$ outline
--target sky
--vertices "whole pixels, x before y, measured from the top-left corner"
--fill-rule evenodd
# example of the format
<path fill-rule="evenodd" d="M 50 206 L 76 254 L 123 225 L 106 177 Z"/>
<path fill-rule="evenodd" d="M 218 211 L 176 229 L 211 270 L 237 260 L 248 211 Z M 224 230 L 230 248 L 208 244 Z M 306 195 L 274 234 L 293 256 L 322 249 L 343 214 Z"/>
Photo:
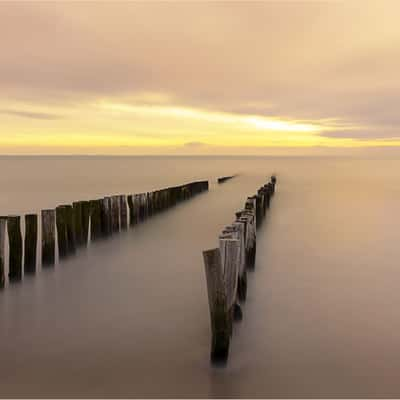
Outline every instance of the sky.
<path fill-rule="evenodd" d="M 354 154 L 364 151 L 400 152 L 399 112 L 400 88 L 400 2 L 395 0 L 338 1 L 212 2 L 0 2 L 0 154 L 243 154 L 247 155 L 326 154 Z"/>

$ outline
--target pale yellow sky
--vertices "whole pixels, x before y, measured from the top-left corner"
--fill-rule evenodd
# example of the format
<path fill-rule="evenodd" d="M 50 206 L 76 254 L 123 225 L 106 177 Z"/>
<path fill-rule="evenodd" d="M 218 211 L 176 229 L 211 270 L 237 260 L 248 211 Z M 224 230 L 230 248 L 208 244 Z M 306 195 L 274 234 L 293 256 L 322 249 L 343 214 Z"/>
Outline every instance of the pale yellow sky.
<path fill-rule="evenodd" d="M 340 150 L 357 153 L 362 148 L 397 148 L 400 144 L 400 135 L 397 130 L 398 116 L 400 52 L 400 1 L 355 1 L 347 0 L 343 2 L 133 2 L 85 3 L 0 2 L 0 154 L 243 154 L 335 154 Z"/>

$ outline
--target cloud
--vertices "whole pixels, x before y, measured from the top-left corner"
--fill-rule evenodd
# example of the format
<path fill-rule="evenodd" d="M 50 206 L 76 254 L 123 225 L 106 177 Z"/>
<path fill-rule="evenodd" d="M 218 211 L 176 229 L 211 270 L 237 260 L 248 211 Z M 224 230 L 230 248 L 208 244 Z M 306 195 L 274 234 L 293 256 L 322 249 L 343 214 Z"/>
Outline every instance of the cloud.
<path fill-rule="evenodd" d="M 4 114 L 24 118 L 36 119 L 41 120 L 55 120 L 62 119 L 62 117 L 58 115 L 54 114 L 39 112 L 32 112 L 15 110 L 1 109 L 0 110 L 0 114 Z"/>
<path fill-rule="evenodd" d="M 182 146 L 189 148 L 202 148 L 206 146 L 207 146 L 207 144 L 202 142 L 187 142 Z"/>
<path fill-rule="evenodd" d="M 378 2 L 365 0 L 361 8 L 359 2 L 231 2 L 177 2 L 173 3 L 149 2 L 85 3 L 81 2 L 25 3 L 0 3 L 0 95 L 1 113 L 28 119 L 56 120 L 67 114 L 70 120 L 69 107 L 110 99 L 113 104 L 129 104 L 139 107 L 171 107 L 178 104 L 181 108 L 239 115 L 256 115 L 258 119 L 252 120 L 256 138 L 262 145 L 265 123 L 262 118 L 306 122 L 312 125 L 326 118 L 343 122 L 337 129 L 315 133 L 323 139 L 341 142 L 342 138 L 359 141 L 396 139 L 400 118 L 397 108 L 400 100 L 400 49 L 399 1 L 386 1 L 384 7 Z M 84 109 L 74 125 L 60 124 L 60 128 L 100 130 L 114 119 L 101 116 L 95 125 L 86 115 L 97 116 Z M 21 111 L 11 103 L 58 104 L 62 110 L 41 108 L 44 112 Z M 192 139 L 180 133 L 180 143 L 202 141 L 201 135 Z M 157 130 L 142 129 L 136 134 L 150 137 Z M 360 126 L 364 128 L 347 130 L 342 125 Z M 183 132 L 186 128 L 184 118 L 179 117 Z M 163 125 L 163 129 L 173 131 L 177 127 Z M 212 135 L 212 120 L 206 134 Z M 291 144 L 292 136 L 287 136 L 287 145 Z M 22 122 L 16 129 L 23 131 Z M 226 139 L 228 128 L 221 141 Z"/>
<path fill-rule="evenodd" d="M 384 126 L 368 127 L 356 129 L 344 130 L 332 130 L 319 133 L 322 136 L 330 138 L 343 138 L 354 139 L 364 141 L 373 139 L 386 140 L 396 140 L 400 139 L 400 130 L 398 126 Z"/>

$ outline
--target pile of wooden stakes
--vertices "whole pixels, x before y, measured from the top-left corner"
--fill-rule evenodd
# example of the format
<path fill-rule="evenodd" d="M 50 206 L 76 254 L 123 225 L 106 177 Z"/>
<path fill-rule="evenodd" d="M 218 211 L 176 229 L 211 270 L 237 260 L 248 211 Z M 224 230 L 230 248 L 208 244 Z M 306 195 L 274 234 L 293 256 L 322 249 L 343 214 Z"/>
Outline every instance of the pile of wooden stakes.
<path fill-rule="evenodd" d="M 208 181 L 199 181 L 140 194 L 111 196 L 89 201 L 80 201 L 50 209 L 41 211 L 41 259 L 43 267 L 55 265 L 56 256 L 56 240 L 57 238 L 59 260 L 63 259 L 76 252 L 77 248 L 87 246 L 89 242 L 108 237 L 139 223 L 154 215 L 196 195 L 201 192 L 208 190 Z M 21 229 L 21 216 L 0 217 L 0 288 L 5 287 L 5 257 L 6 231 L 8 232 L 9 254 L 9 283 L 20 281 L 23 275 L 23 266 L 25 274 L 32 274 L 36 273 L 38 233 L 38 215 L 29 213 L 25 218 L 25 236 L 23 240 Z"/>
<path fill-rule="evenodd" d="M 256 228 L 260 226 L 270 204 L 270 200 L 275 191 L 276 177 L 272 176 L 271 181 L 259 189 L 256 195 L 247 198 L 244 209 L 236 213 L 236 220 L 224 229 L 219 237 L 219 248 L 208 250 L 203 252 L 206 275 L 212 334 L 211 349 L 211 361 L 225 363 L 228 359 L 230 339 L 232 334 L 233 320 L 240 320 L 242 316 L 242 310 L 240 304 L 246 300 L 247 288 L 247 270 L 255 268 L 256 250 Z"/>

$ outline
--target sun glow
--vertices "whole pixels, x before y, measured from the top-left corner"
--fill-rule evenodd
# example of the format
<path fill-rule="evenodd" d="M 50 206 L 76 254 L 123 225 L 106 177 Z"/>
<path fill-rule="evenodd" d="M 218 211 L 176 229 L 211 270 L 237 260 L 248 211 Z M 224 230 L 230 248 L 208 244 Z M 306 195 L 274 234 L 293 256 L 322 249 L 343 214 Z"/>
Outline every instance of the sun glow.
<path fill-rule="evenodd" d="M 102 99 L 75 104 L 52 104 L 0 103 L 0 114 L 2 131 L 0 135 L 0 151 L 6 153 L 13 149 L 14 153 L 25 147 L 43 152 L 66 148 L 71 153 L 91 152 L 112 153 L 128 153 L 140 148 L 142 153 L 157 148 L 159 153 L 176 151 L 185 148 L 186 143 L 199 143 L 198 147 L 191 145 L 189 150 L 208 154 L 223 148 L 242 149 L 246 148 L 333 147 L 347 147 L 389 146 L 398 145 L 400 141 L 370 140 L 358 140 L 350 138 L 334 138 L 323 135 L 328 131 L 362 129 L 334 119 L 304 120 L 212 110 L 198 108 L 172 103 L 168 96 L 146 94 L 141 96 L 131 97 L 129 102 L 116 99 Z"/>

